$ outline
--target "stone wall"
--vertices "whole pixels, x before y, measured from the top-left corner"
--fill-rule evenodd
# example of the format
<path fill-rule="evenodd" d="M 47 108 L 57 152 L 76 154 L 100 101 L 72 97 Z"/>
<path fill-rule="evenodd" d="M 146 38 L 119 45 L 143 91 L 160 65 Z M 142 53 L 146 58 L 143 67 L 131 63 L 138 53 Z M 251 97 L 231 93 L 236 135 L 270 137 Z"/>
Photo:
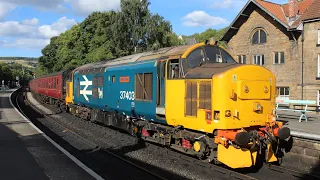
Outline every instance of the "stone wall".
<path fill-rule="evenodd" d="M 294 168 L 302 169 L 308 171 L 315 171 L 315 169 L 320 169 L 319 165 L 320 163 L 320 142 L 318 141 L 314 141 L 296 138 L 293 138 L 293 146 L 289 153 L 285 154 L 285 156 L 283 160 L 283 165 L 290 167 L 291 166 Z"/>
<path fill-rule="evenodd" d="M 318 71 L 318 54 L 320 54 L 320 47 L 317 46 L 318 36 L 318 29 L 320 29 L 320 21 L 316 22 L 312 22 L 304 24 L 304 75 L 304 99 L 313 100 L 317 100 L 318 89 L 319 91 L 320 89 L 320 78 L 316 79 Z M 300 94 L 301 92 L 301 82 L 299 82 L 300 90 Z M 299 41 L 301 47 L 301 37 Z M 301 57 L 300 59 L 300 64 L 301 62 Z"/>

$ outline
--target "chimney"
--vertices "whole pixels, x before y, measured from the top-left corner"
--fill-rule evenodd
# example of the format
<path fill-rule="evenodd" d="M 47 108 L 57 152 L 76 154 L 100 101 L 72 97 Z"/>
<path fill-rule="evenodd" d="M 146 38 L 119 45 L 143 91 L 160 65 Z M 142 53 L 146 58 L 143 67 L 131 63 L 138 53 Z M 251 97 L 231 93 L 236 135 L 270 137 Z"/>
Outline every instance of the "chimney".
<path fill-rule="evenodd" d="M 297 7 L 297 0 L 289 0 L 289 19 L 291 20 L 295 20 L 296 18 L 298 8 Z"/>

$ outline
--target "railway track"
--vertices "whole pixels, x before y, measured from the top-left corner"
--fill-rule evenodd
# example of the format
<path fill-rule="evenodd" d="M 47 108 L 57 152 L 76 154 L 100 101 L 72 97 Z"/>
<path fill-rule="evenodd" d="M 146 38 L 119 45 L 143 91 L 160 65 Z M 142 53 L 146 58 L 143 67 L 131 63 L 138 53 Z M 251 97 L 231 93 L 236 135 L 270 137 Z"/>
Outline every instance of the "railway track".
<path fill-rule="evenodd" d="M 157 151 L 161 151 L 166 153 L 166 157 L 173 157 L 182 161 L 186 162 L 190 166 L 197 166 L 212 172 L 213 175 L 222 179 L 285 179 L 320 179 L 320 177 L 315 176 L 311 175 L 301 172 L 291 170 L 283 167 L 273 166 L 265 166 L 257 172 L 236 171 L 234 170 L 203 162 L 192 157 L 175 152 L 169 149 L 165 149 L 151 143 L 146 142 L 147 146 L 151 147 Z M 123 161 L 151 175 L 158 179 L 169 179 L 161 175 L 154 173 L 147 169 L 142 167 L 120 155 L 117 155 L 116 152 L 109 151 L 99 144 L 88 139 L 76 132 L 72 129 L 64 124 L 60 123 L 54 118 L 49 114 L 44 113 L 36 107 L 31 104 L 27 99 L 26 103 L 35 110 L 57 125 L 63 128 L 67 131 L 71 133 L 78 138 L 94 146 L 98 149 L 102 150 L 107 153 L 115 157 L 121 161 Z M 18 100 L 19 94 L 16 99 L 18 105 L 19 105 Z M 19 107 L 21 112 L 23 110 Z M 84 120 L 79 119 L 80 122 Z M 116 131 L 111 129 L 109 130 Z"/>
<path fill-rule="evenodd" d="M 76 137 L 87 143 L 88 143 L 95 147 L 95 151 L 99 149 L 118 159 L 119 160 L 124 162 L 136 168 L 141 170 L 141 171 L 145 172 L 156 179 L 166 180 L 167 178 L 161 176 L 143 168 L 121 157 L 111 152 L 100 147 L 96 144 L 91 141 L 90 141 L 83 137 L 78 134 L 70 129 L 69 129 L 56 121 L 51 117 L 48 115 L 44 114 L 41 112 L 35 107 L 30 103 L 27 100 L 28 105 L 30 106 L 36 111 L 40 113 L 46 118 L 50 120 L 51 120 L 51 122 L 56 124 L 56 125 L 61 127 Z M 20 107 L 18 99 L 21 94 L 21 90 L 16 97 L 15 102 L 15 103 L 17 106 L 17 107 L 21 113 L 27 117 L 29 117 L 25 114 L 24 114 L 23 109 Z"/>

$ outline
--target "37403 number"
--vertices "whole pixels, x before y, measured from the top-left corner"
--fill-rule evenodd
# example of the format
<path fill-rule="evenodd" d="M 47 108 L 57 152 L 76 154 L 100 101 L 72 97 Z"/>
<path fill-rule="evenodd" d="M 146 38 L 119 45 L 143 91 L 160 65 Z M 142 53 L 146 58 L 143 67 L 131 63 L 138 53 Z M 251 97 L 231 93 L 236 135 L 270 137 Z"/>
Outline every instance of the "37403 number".
<path fill-rule="evenodd" d="M 135 96 L 135 95 L 134 91 L 120 91 L 120 99 L 133 100 L 134 100 Z"/>

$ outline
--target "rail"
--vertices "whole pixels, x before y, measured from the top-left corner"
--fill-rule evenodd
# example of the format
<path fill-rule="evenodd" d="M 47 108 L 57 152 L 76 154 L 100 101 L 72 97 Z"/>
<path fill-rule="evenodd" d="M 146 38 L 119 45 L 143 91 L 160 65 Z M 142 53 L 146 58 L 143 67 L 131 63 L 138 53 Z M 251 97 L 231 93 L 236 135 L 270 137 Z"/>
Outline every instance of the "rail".
<path fill-rule="evenodd" d="M 316 101 L 304 100 L 278 100 L 276 103 L 276 117 L 278 118 L 279 116 L 278 111 L 287 111 L 300 112 L 301 114 L 299 118 L 299 122 L 302 122 L 302 118 L 304 118 L 307 123 L 308 119 L 308 118 L 306 114 L 308 112 L 314 112 L 309 110 L 308 109 L 308 105 L 315 105 L 316 103 Z M 280 107 L 278 106 L 282 104 L 295 104 L 295 105 L 299 104 L 299 106 L 305 107 L 301 109 L 291 109 L 290 107 L 286 108 L 284 107 Z"/>

